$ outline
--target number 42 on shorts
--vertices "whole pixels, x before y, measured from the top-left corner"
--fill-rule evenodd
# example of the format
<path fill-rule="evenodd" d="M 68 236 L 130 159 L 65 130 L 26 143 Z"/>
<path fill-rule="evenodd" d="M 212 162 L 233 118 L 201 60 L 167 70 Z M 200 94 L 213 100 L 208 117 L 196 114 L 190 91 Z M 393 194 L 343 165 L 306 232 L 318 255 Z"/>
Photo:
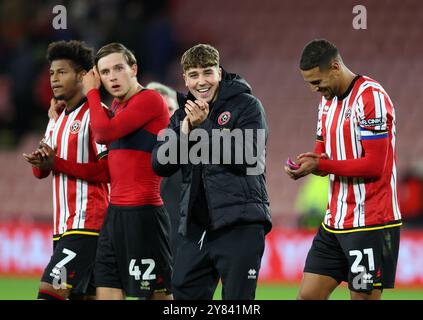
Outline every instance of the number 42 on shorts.
<path fill-rule="evenodd" d="M 142 280 L 154 280 L 156 279 L 156 275 L 152 273 L 155 267 L 155 261 L 152 259 L 141 259 L 141 265 L 148 265 L 147 268 L 143 274 L 140 269 L 140 268 L 136 263 L 136 259 L 131 259 L 129 265 L 129 275 L 134 276 L 136 280 L 140 280 L 142 275 Z"/>

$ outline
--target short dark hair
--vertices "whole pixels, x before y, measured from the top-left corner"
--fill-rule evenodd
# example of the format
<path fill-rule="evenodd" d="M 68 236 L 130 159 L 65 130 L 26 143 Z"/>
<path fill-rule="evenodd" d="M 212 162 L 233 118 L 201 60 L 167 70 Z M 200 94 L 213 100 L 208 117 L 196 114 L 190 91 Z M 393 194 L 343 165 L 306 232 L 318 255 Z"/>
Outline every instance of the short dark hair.
<path fill-rule="evenodd" d="M 184 72 L 191 68 L 204 68 L 214 66 L 219 66 L 219 60 L 220 58 L 218 50 L 212 46 L 208 44 L 197 44 L 186 51 L 183 55 L 181 59 L 181 63 Z"/>
<path fill-rule="evenodd" d="M 71 61 L 76 72 L 84 71 L 89 71 L 93 66 L 94 57 L 93 53 L 93 49 L 87 46 L 84 42 L 75 40 L 65 41 L 62 40 L 50 43 L 47 50 L 46 59 L 51 63 L 56 60 L 66 59 Z"/>
<path fill-rule="evenodd" d="M 312 69 L 318 67 L 321 69 L 328 69 L 333 59 L 337 58 L 341 58 L 338 50 L 336 46 L 332 43 L 325 39 L 315 39 L 308 43 L 304 48 L 301 55 L 300 64 L 300 69 L 304 71 Z"/>
<path fill-rule="evenodd" d="M 96 67 L 98 65 L 98 61 L 102 58 L 113 53 L 122 53 L 126 60 L 126 61 L 130 67 L 131 66 L 138 63 L 133 52 L 124 46 L 123 44 L 114 42 L 115 43 L 110 43 L 106 45 L 105 45 L 99 49 L 95 57 L 95 63 Z"/>

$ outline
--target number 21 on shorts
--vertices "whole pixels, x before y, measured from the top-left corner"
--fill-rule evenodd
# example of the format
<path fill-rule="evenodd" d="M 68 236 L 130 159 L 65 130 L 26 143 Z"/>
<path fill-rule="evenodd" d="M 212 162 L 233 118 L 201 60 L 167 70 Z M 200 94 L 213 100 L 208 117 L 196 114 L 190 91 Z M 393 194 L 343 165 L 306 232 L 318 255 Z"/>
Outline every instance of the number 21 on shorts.
<path fill-rule="evenodd" d="M 141 272 L 140 268 L 136 263 L 136 259 L 131 259 L 129 265 L 129 275 L 134 276 L 136 280 L 140 280 L 142 275 L 142 280 L 154 280 L 156 279 L 156 275 L 152 273 L 155 267 L 155 261 L 152 259 L 141 259 L 141 265 L 147 265 L 147 267 L 144 273 Z"/>
<path fill-rule="evenodd" d="M 350 256 L 354 256 L 356 257 L 351 267 L 351 272 L 353 273 L 357 273 L 362 272 L 364 267 L 360 264 L 363 259 L 363 254 L 368 256 L 368 263 L 369 271 L 374 271 L 375 269 L 374 259 L 373 250 L 372 248 L 367 248 L 363 250 L 363 253 L 359 250 L 350 250 L 349 253 Z"/>

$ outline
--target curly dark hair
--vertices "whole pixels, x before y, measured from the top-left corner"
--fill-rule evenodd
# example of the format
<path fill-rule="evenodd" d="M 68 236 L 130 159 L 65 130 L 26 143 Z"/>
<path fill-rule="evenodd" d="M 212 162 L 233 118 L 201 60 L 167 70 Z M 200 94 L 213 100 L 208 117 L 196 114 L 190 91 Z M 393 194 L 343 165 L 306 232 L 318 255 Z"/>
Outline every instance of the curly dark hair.
<path fill-rule="evenodd" d="M 94 56 L 93 49 L 89 47 L 82 41 L 73 40 L 67 41 L 62 41 L 51 42 L 48 47 L 46 56 L 47 60 L 51 63 L 55 60 L 63 59 L 67 59 L 71 61 L 76 72 L 79 72 L 83 70 L 88 71 L 93 67 L 94 60 Z"/>

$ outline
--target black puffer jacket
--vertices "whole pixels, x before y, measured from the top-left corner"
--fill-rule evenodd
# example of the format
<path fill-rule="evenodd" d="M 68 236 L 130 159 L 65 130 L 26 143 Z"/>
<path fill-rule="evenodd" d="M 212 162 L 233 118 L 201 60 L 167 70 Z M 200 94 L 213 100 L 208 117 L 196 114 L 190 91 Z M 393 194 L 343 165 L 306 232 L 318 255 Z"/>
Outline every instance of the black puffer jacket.
<path fill-rule="evenodd" d="M 269 232 L 272 226 L 264 170 L 256 175 L 247 174 L 247 169 L 258 166 L 255 164 L 248 164 L 244 157 L 241 164 L 168 164 L 160 164 L 158 160 L 158 149 L 169 141 L 159 141 L 154 149 L 152 157 L 153 169 L 160 176 L 170 176 L 181 168 L 182 174 L 182 186 L 180 202 L 180 218 L 179 233 L 185 235 L 190 217 L 193 202 L 197 194 L 198 184 L 195 172 L 201 172 L 207 201 L 210 220 L 210 228 L 214 230 L 231 225 L 251 223 L 260 223 L 264 225 L 265 233 Z M 242 130 L 249 129 L 264 129 L 266 142 L 267 140 L 268 129 L 265 112 L 259 100 L 251 94 L 251 89 L 248 83 L 238 75 L 228 73 L 223 70 L 217 98 L 212 107 L 206 120 L 198 128 L 206 129 L 210 136 L 213 129 L 227 129 L 231 130 L 238 128 Z M 180 124 L 186 115 L 184 108 L 186 99 L 195 100 L 193 95 L 189 94 L 178 102 L 180 107 L 172 117 L 169 127 L 176 132 L 178 139 L 178 146 L 182 139 L 187 139 L 186 135 L 180 135 Z M 232 162 L 234 162 L 235 143 L 233 138 L 231 144 Z M 256 149 L 256 141 L 253 148 Z M 195 170 L 202 166 L 201 170 Z"/>

